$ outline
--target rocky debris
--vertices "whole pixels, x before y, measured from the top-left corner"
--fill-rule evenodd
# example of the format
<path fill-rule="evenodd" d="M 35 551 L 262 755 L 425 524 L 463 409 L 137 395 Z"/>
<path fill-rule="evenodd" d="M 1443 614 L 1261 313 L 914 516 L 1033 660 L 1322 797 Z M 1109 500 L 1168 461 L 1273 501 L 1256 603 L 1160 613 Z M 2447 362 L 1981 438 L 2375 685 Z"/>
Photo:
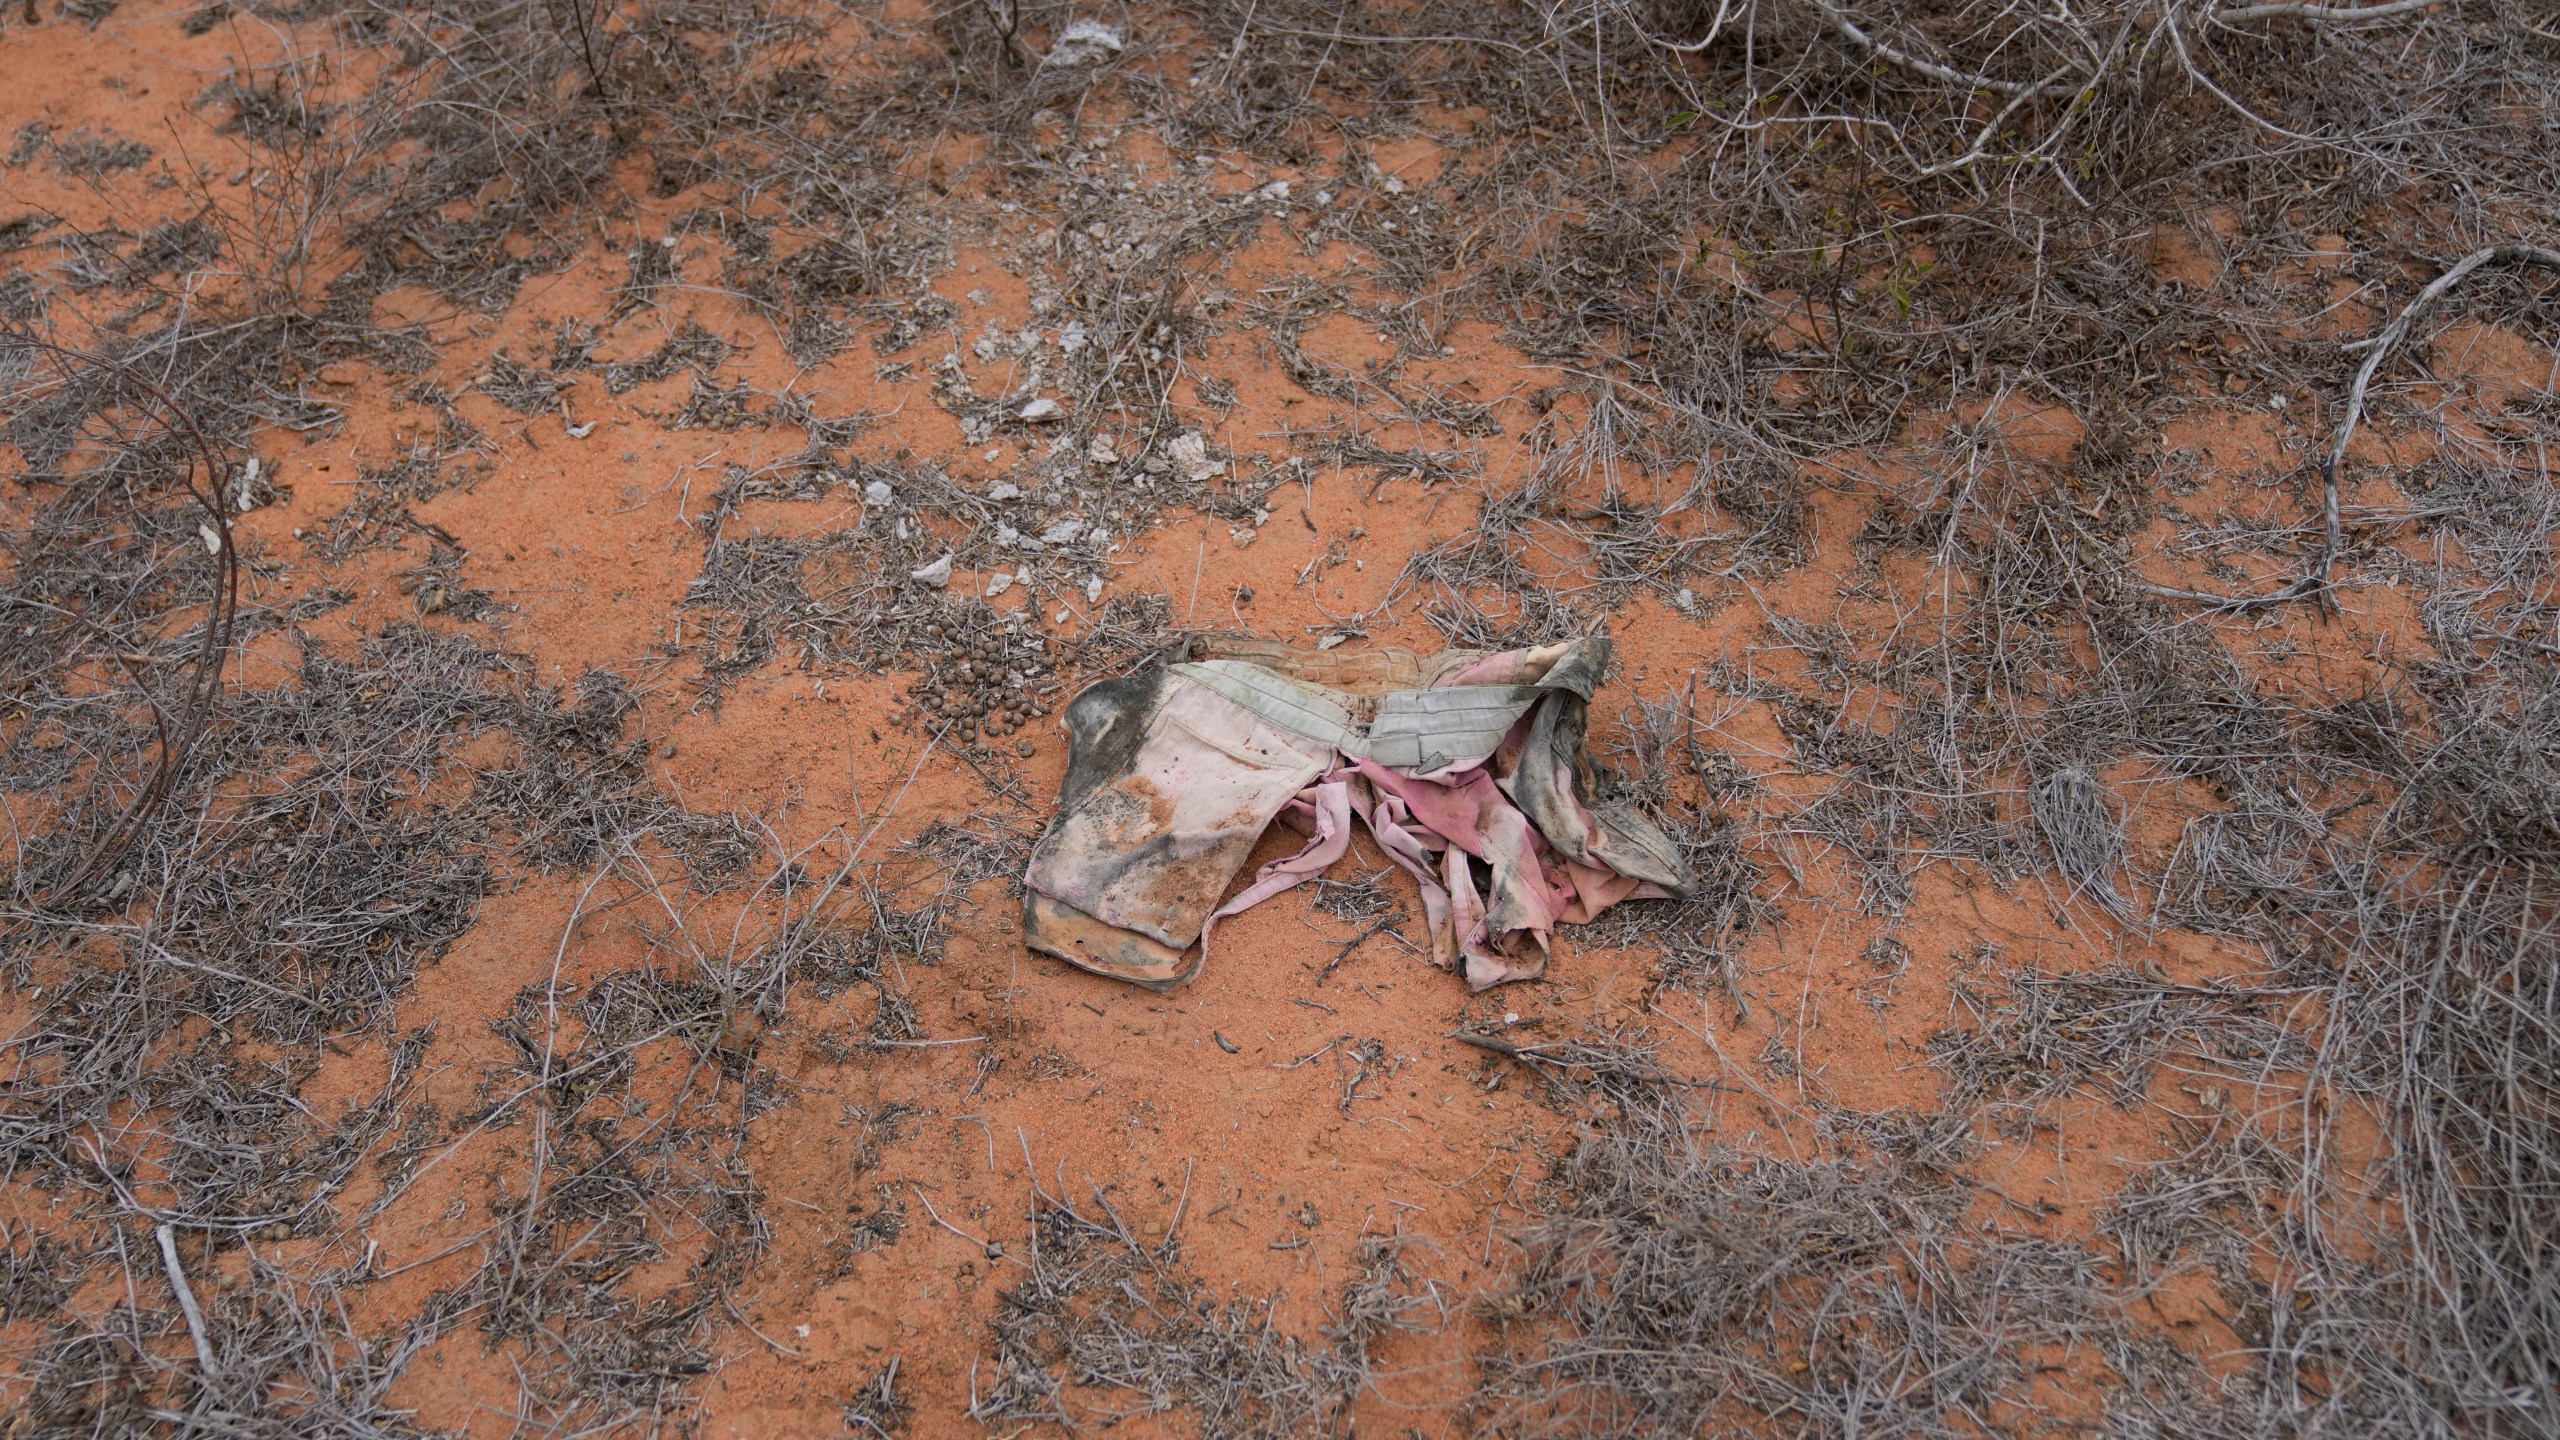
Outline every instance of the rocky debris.
<path fill-rule="evenodd" d="M 1094 19 L 1084 18 L 1069 22 L 1045 58 L 1049 65 L 1061 67 L 1078 66 L 1106 60 L 1124 50 L 1125 40 L 1118 29 Z"/>

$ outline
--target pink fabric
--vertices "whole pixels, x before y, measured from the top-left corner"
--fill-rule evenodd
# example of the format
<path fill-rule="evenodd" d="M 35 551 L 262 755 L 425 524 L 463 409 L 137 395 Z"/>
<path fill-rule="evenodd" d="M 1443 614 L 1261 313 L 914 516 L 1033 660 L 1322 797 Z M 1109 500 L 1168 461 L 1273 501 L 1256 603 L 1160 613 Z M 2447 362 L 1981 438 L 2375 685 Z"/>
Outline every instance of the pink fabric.
<path fill-rule="evenodd" d="M 1433 688 L 1494 684 L 1533 684 L 1545 677 L 1556 663 L 1571 647 L 1569 642 L 1495 653 L 1478 658 L 1432 683 Z"/>
<path fill-rule="evenodd" d="M 1487 804 L 1509 808 L 1508 798 L 1501 796 L 1481 768 L 1472 768 L 1437 779 L 1424 779 L 1395 772 L 1363 757 L 1353 762 L 1358 774 L 1382 794 L 1395 796 L 1419 825 L 1473 855 L 1485 856 L 1480 833 Z"/>
<path fill-rule="evenodd" d="M 1204 922 L 1201 935 L 1204 956 L 1208 939 L 1218 919 L 1240 912 L 1322 873 L 1347 852 L 1351 836 L 1351 806 L 1348 782 L 1329 778 L 1297 794 L 1283 815 L 1293 819 L 1304 818 L 1313 822 L 1309 844 L 1295 855 L 1266 865 L 1258 873 L 1254 883 L 1218 908 Z"/>
<path fill-rule="evenodd" d="M 1411 816 L 1401 800 L 1393 796 L 1376 797 L 1366 784 L 1353 786 L 1354 806 L 1389 859 L 1417 880 L 1432 944 L 1432 963 L 1444 969 L 1456 969 L 1451 893 L 1440 883 L 1433 851 L 1446 845 L 1436 833 L 1413 827 Z"/>
<path fill-rule="evenodd" d="M 1273 724 L 1202 686 L 1178 686 L 1149 719 L 1149 733 L 1126 768 L 1057 817 L 1034 851 L 1025 885 L 1115 928 L 1130 930 L 1176 950 L 1186 949 L 1273 819 L 1338 762 L 1330 747 Z"/>
<path fill-rule="evenodd" d="M 1355 822 L 1366 825 L 1391 863 L 1413 876 L 1422 899 L 1432 963 L 1462 973 L 1474 989 L 1541 973 L 1556 925 L 1587 921 L 1621 899 L 1662 894 L 1680 872 L 1670 842 L 1635 815 L 1580 803 L 1570 758 L 1527 754 L 1541 699 L 1530 700 L 1489 756 L 1465 755 L 1418 774 L 1347 755 L 1195 676 L 1178 682 L 1162 675 L 1092 687 L 1069 707 L 1077 757 L 1097 755 L 1096 746 L 1135 747 L 1109 776 L 1079 780 L 1072 769 L 1059 812 L 1035 848 L 1024 877 L 1026 944 L 1097 972 L 1156 986 L 1180 983 L 1199 968 L 1183 957 L 1222 921 L 1320 875 L 1348 852 Z M 1469 658 L 1427 682 L 1434 686 L 1539 685 L 1586 640 Z M 1295 853 L 1261 867 L 1247 886 L 1220 902 L 1276 819 L 1307 837 Z M 1520 791 L 1529 773 L 1554 793 Z"/>
<path fill-rule="evenodd" d="M 1204 946 L 1215 923 L 1320 875 L 1348 851 L 1354 817 L 1366 825 L 1390 861 L 1415 878 L 1421 893 L 1434 965 L 1461 971 L 1472 988 L 1480 989 L 1542 969 L 1556 924 L 1585 922 L 1621 899 L 1660 892 L 1657 887 L 1557 855 L 1484 766 L 1425 778 L 1401 773 L 1360 757 L 1335 767 L 1292 799 L 1279 818 L 1311 836 L 1299 852 L 1261 867 L 1253 883 L 1218 908 L 1201 931 Z M 1492 874 L 1480 891 L 1471 861 L 1482 861 Z"/>

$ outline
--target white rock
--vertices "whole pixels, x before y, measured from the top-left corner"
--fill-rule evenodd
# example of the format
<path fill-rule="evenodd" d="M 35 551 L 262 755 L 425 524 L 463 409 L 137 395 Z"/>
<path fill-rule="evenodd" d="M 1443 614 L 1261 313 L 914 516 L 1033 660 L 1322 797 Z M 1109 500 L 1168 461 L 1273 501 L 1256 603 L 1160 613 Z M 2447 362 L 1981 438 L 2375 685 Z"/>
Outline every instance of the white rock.
<path fill-rule="evenodd" d="M 1047 397 L 1039 397 L 1026 404 L 1019 413 L 1018 419 L 1030 423 L 1048 423 L 1060 420 L 1064 413 L 1063 407 L 1054 399 Z"/>
<path fill-rule="evenodd" d="M 875 479 L 865 485 L 863 493 L 866 503 L 875 506 L 885 506 L 890 503 L 894 495 L 894 490 L 887 482 Z"/>
<path fill-rule="evenodd" d="M 1014 583 L 1014 575 L 1000 572 L 991 577 L 985 589 L 985 594 L 990 598 L 1001 595 L 1011 588 Z"/>
<path fill-rule="evenodd" d="M 999 523 L 996 534 L 996 543 L 1001 546 L 1012 546 L 1021 538 L 1020 533 L 1014 526 Z"/>
<path fill-rule="evenodd" d="M 1042 532 L 1040 538 L 1043 544 L 1052 545 L 1070 543 L 1084 533 L 1085 526 L 1083 521 L 1071 519 L 1050 526 Z"/>
<path fill-rule="evenodd" d="M 1276 180 L 1260 188 L 1256 193 L 1257 197 L 1268 201 L 1284 202 L 1289 198 L 1291 189 L 1289 182 L 1285 180 Z"/>
<path fill-rule="evenodd" d="M 1085 586 L 1085 591 L 1089 603 L 1098 603 L 1100 597 L 1104 587 L 1103 579 L 1097 575 L 1089 577 Z"/>
<path fill-rule="evenodd" d="M 1117 462 L 1118 455 L 1108 436 L 1096 436 L 1088 448 L 1088 458 L 1095 463 L 1108 465 Z"/>
<path fill-rule="evenodd" d="M 1058 344 L 1061 351 L 1068 355 L 1076 354 L 1088 343 L 1089 331 L 1080 321 L 1070 321 L 1059 331 Z"/>
<path fill-rule="evenodd" d="M 942 558 L 911 572 L 911 578 L 937 589 L 946 587 L 950 580 L 953 568 L 953 556 L 947 552 Z"/>
<path fill-rule="evenodd" d="M 1024 491 L 1010 481 L 999 481 L 990 487 L 987 498 L 991 501 L 998 502 L 1008 501 L 1020 498 Z"/>
<path fill-rule="evenodd" d="M 1206 437 L 1196 431 L 1187 431 L 1176 436 L 1168 446 L 1169 457 L 1185 478 L 1196 483 L 1225 474 L 1226 464 L 1208 457 Z"/>
<path fill-rule="evenodd" d="M 1315 648 L 1321 651 L 1329 650 L 1345 643 L 1348 637 L 1340 634 L 1327 634 L 1318 640 Z"/>
<path fill-rule="evenodd" d="M 1091 63 L 1122 52 L 1125 41 L 1117 29 L 1097 20 L 1087 18 L 1070 21 L 1050 51 L 1046 60 L 1052 65 L 1071 66 Z"/>
<path fill-rule="evenodd" d="M 1674 605 L 1682 611 L 1694 610 L 1696 603 L 1696 597 L 1692 589 L 1684 588 L 1677 592 L 1674 598 Z"/>

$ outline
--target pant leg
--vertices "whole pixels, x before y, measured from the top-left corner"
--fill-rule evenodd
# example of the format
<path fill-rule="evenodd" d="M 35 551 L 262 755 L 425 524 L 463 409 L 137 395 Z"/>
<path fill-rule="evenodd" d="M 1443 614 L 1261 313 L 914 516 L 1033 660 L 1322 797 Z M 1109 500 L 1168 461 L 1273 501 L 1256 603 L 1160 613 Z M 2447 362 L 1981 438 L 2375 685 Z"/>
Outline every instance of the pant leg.
<path fill-rule="evenodd" d="M 1161 987 L 1187 979 L 1196 965 L 1184 956 L 1250 856 L 1254 844 L 1290 799 L 1331 766 L 1333 748 L 1271 723 L 1207 687 L 1163 671 L 1090 688 L 1067 707 L 1072 750 L 1062 807 L 1034 851 L 1026 877 L 1025 939 L 1031 947 L 1105 974 Z"/>

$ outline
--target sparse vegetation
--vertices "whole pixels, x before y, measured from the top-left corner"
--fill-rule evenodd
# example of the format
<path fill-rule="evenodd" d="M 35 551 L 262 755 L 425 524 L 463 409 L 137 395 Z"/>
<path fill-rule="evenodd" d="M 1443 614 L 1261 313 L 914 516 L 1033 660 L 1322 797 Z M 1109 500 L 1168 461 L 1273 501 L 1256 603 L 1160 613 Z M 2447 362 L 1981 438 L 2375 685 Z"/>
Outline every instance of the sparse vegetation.
<path fill-rule="evenodd" d="M 2560 595 L 2554 591 L 2560 32 L 2523 0 L 2268 4 L 1727 0 L 862 4 L 124 1 L 6 7 L 0 131 L 0 1382 L 14 1435 L 666 1434 L 752 1413 L 784 1359 L 826 1372 L 808 1433 L 1061 1429 L 1173 1412 L 1204 1434 L 2521 1435 L 2560 1434 L 2560 993 Z M 1523 645 L 1608 629 L 1626 664 L 1593 712 L 1602 772 L 1687 852 L 1695 895 L 1614 909 L 1541 984 L 1470 999 L 1407 972 L 1416 898 L 1380 858 L 1269 924 L 1210 1005 L 1113 1000 L 1014 952 L 1015 886 L 1055 782 L 1057 706 L 1191 634 L 1234 628 L 1310 644 Z M 1291 1196 L 1190 1191 L 1212 1157 L 1286 1173 Z"/>

